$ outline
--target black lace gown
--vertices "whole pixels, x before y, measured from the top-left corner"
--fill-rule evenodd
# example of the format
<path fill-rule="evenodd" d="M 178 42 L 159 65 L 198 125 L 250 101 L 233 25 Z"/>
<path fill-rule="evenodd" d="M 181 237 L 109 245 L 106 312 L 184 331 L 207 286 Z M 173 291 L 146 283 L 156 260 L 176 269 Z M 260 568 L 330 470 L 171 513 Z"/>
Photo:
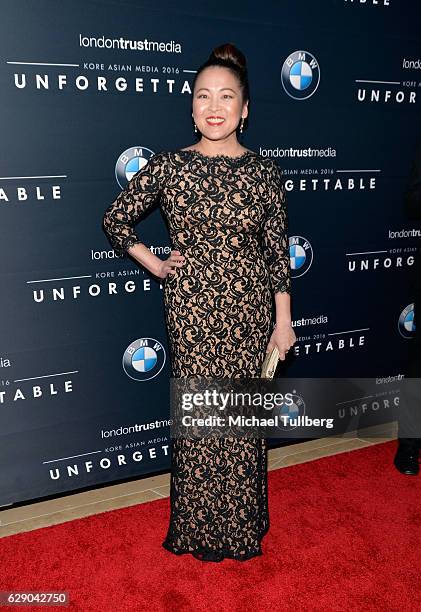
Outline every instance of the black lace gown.
<path fill-rule="evenodd" d="M 275 162 L 249 150 L 237 157 L 221 155 L 208 157 L 196 150 L 179 150 L 157 152 L 104 212 L 104 228 L 115 251 L 122 256 L 126 256 L 128 247 L 140 241 L 133 228 L 141 216 L 158 198 L 168 223 L 172 249 L 177 249 L 186 257 L 184 265 L 164 280 L 164 300 L 173 377 L 198 375 L 217 379 L 235 377 L 258 377 L 273 326 L 272 295 L 277 291 L 290 293 L 290 277 L 286 201 L 281 171 Z M 243 561 L 262 554 L 260 541 L 269 528 L 267 484 L 267 447 L 265 439 L 227 438 L 204 438 L 200 440 L 173 439 L 171 447 L 171 516 L 167 535 L 162 545 L 175 554 L 191 553 L 201 560 L 220 561 L 226 557 Z"/>

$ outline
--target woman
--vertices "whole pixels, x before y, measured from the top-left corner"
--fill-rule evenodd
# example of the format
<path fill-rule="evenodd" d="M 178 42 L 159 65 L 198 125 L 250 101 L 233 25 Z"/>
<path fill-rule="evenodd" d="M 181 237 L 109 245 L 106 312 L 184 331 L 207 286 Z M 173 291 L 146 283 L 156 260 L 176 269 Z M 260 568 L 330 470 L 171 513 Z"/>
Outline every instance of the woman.
<path fill-rule="evenodd" d="M 164 279 L 164 299 L 173 377 L 198 375 L 217 379 L 235 377 L 259 377 L 266 350 L 278 347 L 282 361 L 296 339 L 291 325 L 290 302 L 290 275 L 285 194 L 280 171 L 276 163 L 240 145 L 236 131 L 241 131 L 248 115 L 249 93 L 245 57 L 232 44 L 225 44 L 215 49 L 196 73 L 193 89 L 193 116 L 195 128 L 202 134 L 198 143 L 183 149 L 157 152 L 137 173 L 104 214 L 104 228 L 115 250 L 122 255 L 129 254 L 158 278 Z M 175 554 L 191 553 L 200 560 L 219 561 L 226 557 L 245 560 L 261 554 L 261 540 L 269 526 L 267 495 L 267 448 L 265 439 L 230 438 L 189 440 L 175 438 L 172 445 L 171 514 L 168 532 L 162 546 Z M 168 222 L 173 251 L 164 262 L 142 244 L 133 229 L 140 216 L 158 197 Z M 272 296 L 276 307 L 276 325 L 272 320 Z"/>

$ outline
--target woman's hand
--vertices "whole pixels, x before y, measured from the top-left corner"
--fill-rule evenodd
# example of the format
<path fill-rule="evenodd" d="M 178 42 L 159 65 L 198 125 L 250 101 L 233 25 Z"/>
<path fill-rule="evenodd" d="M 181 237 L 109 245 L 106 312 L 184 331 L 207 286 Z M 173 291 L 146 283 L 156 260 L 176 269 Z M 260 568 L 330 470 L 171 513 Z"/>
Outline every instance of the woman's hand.
<path fill-rule="evenodd" d="M 268 344 L 267 351 L 268 352 L 277 346 L 279 353 L 279 357 L 281 360 L 285 360 L 285 356 L 289 349 L 293 346 L 297 339 L 290 321 L 286 323 L 277 323 L 273 331 L 270 339 Z"/>
<path fill-rule="evenodd" d="M 166 260 L 162 260 L 159 265 L 156 274 L 156 276 L 162 279 L 165 279 L 169 273 L 176 274 L 176 267 L 180 267 L 184 264 L 185 258 L 178 250 L 171 250 L 171 254 Z"/>

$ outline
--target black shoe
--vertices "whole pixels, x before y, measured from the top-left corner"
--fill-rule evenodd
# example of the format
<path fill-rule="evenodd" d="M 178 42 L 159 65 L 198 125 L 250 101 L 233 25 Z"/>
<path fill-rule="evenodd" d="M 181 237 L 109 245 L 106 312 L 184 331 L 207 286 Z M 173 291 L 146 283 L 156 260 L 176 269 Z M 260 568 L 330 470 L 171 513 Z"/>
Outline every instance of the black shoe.
<path fill-rule="evenodd" d="M 406 451 L 398 450 L 395 456 L 394 460 L 394 464 L 398 471 L 406 475 L 418 475 L 419 471 L 419 450 L 410 450 Z"/>

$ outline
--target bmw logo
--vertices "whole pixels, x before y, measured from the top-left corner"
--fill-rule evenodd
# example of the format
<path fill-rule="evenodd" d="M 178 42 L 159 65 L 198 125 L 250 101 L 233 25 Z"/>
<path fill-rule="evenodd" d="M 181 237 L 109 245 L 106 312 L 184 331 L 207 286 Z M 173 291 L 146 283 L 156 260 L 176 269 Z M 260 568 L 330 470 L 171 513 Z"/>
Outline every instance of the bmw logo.
<path fill-rule="evenodd" d="M 290 265 L 292 278 L 296 278 L 305 274 L 311 266 L 313 259 L 313 250 L 311 245 L 308 240 L 300 236 L 291 236 L 289 239 Z"/>
<path fill-rule="evenodd" d="M 299 50 L 290 54 L 284 62 L 281 71 L 281 82 L 286 93 L 291 97 L 297 100 L 307 99 L 313 95 L 317 89 L 320 81 L 320 70 L 319 65 L 316 59 L 310 52 Z"/>
<path fill-rule="evenodd" d="M 115 173 L 117 181 L 121 189 L 124 189 L 136 173 L 143 168 L 154 154 L 153 150 L 139 146 L 132 147 L 124 151 L 120 156 L 116 164 Z"/>
<path fill-rule="evenodd" d="M 290 431 L 296 428 L 298 426 L 291 423 L 291 419 L 296 419 L 297 417 L 305 415 L 305 404 L 303 398 L 295 393 L 290 393 L 293 399 L 292 403 L 285 403 L 287 402 L 280 403 L 277 407 L 278 423 L 278 428 L 284 431 Z"/>
<path fill-rule="evenodd" d="M 401 312 L 398 323 L 398 327 L 400 334 L 406 339 L 412 339 L 415 333 L 414 308 L 414 303 L 411 303 Z"/>
<path fill-rule="evenodd" d="M 153 338 L 143 338 L 135 340 L 126 349 L 123 356 L 123 368 L 126 374 L 135 381 L 144 381 L 152 379 L 160 373 L 166 361 L 166 353 L 163 345 L 157 340 Z"/>

